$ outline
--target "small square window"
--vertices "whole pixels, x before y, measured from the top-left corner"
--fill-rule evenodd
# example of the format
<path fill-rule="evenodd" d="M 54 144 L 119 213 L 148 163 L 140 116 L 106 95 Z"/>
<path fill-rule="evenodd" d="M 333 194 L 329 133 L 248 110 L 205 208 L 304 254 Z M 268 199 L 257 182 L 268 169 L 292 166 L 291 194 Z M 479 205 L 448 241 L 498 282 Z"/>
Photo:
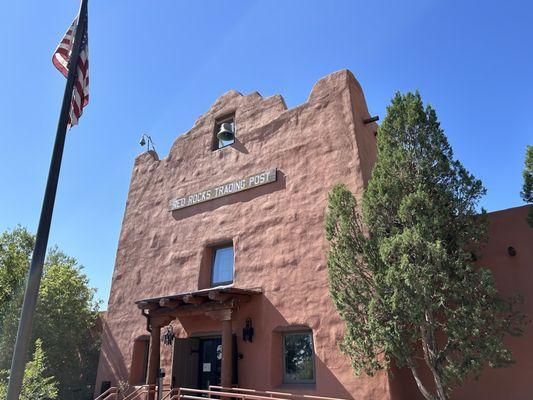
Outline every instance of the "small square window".
<path fill-rule="evenodd" d="M 213 249 L 213 258 L 211 280 L 211 286 L 218 286 L 233 283 L 234 263 L 234 252 L 233 245 L 217 247 Z"/>
<path fill-rule="evenodd" d="M 285 333 L 283 336 L 283 353 L 284 375 L 284 383 L 315 383 L 315 378 L 314 355 L 312 332 L 299 332 L 297 333 Z"/>
<path fill-rule="evenodd" d="M 235 143 L 235 139 L 227 140 L 222 140 L 218 138 L 218 134 L 222 128 L 223 124 L 227 124 L 223 127 L 230 129 L 234 136 L 236 131 L 235 118 L 234 114 L 231 114 L 224 117 L 220 118 L 215 121 L 215 127 L 213 137 L 213 144 L 212 149 L 215 150 L 223 148 L 231 145 Z"/>

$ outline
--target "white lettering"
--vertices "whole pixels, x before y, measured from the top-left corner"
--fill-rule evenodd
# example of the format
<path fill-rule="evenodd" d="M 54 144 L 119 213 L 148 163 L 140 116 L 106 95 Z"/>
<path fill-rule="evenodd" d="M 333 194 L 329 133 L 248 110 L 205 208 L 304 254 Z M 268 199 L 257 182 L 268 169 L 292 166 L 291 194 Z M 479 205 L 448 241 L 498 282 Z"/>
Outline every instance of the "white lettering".
<path fill-rule="evenodd" d="M 211 199 L 227 195 L 271 182 L 276 181 L 276 169 L 264 171 L 254 175 L 229 182 L 222 185 L 191 194 L 187 196 L 174 199 L 169 202 L 170 210 L 174 210 L 210 200 Z"/>

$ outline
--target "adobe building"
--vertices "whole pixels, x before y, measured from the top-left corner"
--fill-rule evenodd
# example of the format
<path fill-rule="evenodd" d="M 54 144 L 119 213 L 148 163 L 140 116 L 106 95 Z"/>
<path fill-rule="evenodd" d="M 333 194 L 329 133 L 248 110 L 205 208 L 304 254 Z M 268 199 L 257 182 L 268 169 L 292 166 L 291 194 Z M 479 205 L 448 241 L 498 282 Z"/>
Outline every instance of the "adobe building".
<path fill-rule="evenodd" d="M 135 160 L 118 247 L 96 384 L 98 391 L 125 381 L 131 385 L 154 384 L 159 367 L 165 371 L 164 383 L 177 387 L 205 388 L 214 385 L 284 391 L 350 399 L 420 399 L 410 375 L 399 370 L 393 379 L 386 373 L 355 377 L 347 359 L 336 346 L 343 333 L 343 325 L 328 294 L 326 259 L 328 247 L 323 226 L 328 190 L 337 183 L 344 183 L 360 199 L 376 158 L 376 123 L 371 120 L 360 85 L 349 71 L 343 70 L 317 81 L 306 103 L 288 110 L 281 95 L 264 98 L 257 93 L 244 96 L 232 90 L 220 97 L 186 134 L 177 137 L 167 157 L 160 160 L 153 150 L 140 155 Z M 532 300 L 527 295 L 531 286 L 532 232 L 525 223 L 525 207 L 492 214 L 491 241 L 486 257 L 494 263 L 496 276 L 504 294 L 520 292 L 526 295 L 526 310 L 533 310 Z M 524 398 L 519 393 L 533 392 L 532 332 L 529 328 L 526 337 L 511 340 L 518 359 L 517 367 L 487 372 L 481 380 L 468 385 L 457 395 L 462 399 Z M 234 142 L 218 141 L 216 134 L 223 124 L 235 132 Z M 516 396 L 498 396 L 497 382 L 508 387 Z M 512 245 L 516 250 L 515 256 L 508 255 L 507 248 Z"/>

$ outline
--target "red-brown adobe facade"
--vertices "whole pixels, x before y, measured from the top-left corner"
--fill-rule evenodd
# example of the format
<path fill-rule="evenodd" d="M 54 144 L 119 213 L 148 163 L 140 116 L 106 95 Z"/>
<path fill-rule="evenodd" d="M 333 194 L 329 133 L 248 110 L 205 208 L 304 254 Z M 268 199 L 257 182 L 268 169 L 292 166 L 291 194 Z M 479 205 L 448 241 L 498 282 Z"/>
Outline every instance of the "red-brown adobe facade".
<path fill-rule="evenodd" d="M 102 381 L 129 381 L 131 371 L 134 340 L 146 335 L 146 321 L 134 302 L 142 299 L 166 296 L 206 288 L 205 277 L 209 246 L 232 240 L 234 248 L 234 288 L 260 288 L 261 292 L 234 310 L 231 323 L 242 358 L 238 360 L 238 386 L 263 390 L 281 390 L 344 398 L 381 400 L 418 398 L 409 375 L 400 372 L 393 381 L 385 372 L 372 377 L 354 375 L 347 358 L 338 351 L 337 343 L 343 332 L 343 326 L 328 294 L 326 260 L 328 245 L 324 235 L 323 223 L 328 190 L 336 183 L 345 183 L 359 199 L 369 179 L 376 156 L 375 136 L 377 124 L 362 122 L 370 117 L 360 85 L 349 71 L 342 70 L 322 78 L 314 86 L 306 103 L 288 110 L 281 95 L 264 98 L 257 93 L 244 96 L 234 91 L 225 93 L 196 122 L 191 130 L 176 139 L 167 157 L 160 160 L 154 152 L 141 153 L 135 160 L 118 247 L 96 384 L 98 390 Z M 524 212 L 520 209 L 493 215 L 492 241 L 497 244 L 488 248 L 487 256 L 505 293 L 525 290 L 532 280 L 530 269 L 532 233 L 522 226 L 516 231 L 515 224 Z M 292 327 L 308 327 L 312 332 L 315 355 L 316 382 L 312 384 L 287 386 L 282 383 L 281 332 Z M 275 182 L 170 212 L 169 200 L 273 168 L 278 169 Z M 528 337 L 511 341 L 520 350 L 518 370 L 514 367 L 486 382 L 490 387 L 503 376 L 521 380 L 521 387 L 533 389 L 525 374 L 533 372 L 531 335 L 528 329 Z M 220 322 L 205 316 L 190 316 L 171 321 L 175 332 L 180 338 L 206 333 L 220 332 Z M 236 140 L 234 145 L 213 151 L 212 144 L 215 120 L 231 113 L 235 114 Z M 170 382 L 172 348 L 161 345 L 161 366 L 167 373 L 166 382 Z M 248 316 L 252 318 L 255 333 L 253 343 L 242 341 L 242 329 Z M 470 399 L 477 390 L 487 390 L 476 382 L 459 392 L 459 399 Z M 518 256 L 510 259 L 505 253 L 506 243 L 517 243 Z M 507 217 L 514 221 L 502 231 L 494 232 L 494 226 L 506 225 Z M 526 308 L 533 310 L 533 304 L 526 298 Z M 510 278 L 506 270 L 519 271 Z M 518 232 L 516 239 L 507 231 Z"/>

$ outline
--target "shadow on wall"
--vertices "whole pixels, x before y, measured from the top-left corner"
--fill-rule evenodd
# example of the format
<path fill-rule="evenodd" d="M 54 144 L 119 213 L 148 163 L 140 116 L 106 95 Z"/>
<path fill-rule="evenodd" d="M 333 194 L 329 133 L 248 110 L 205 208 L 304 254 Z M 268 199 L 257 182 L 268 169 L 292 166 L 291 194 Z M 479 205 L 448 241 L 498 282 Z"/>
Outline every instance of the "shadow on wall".
<path fill-rule="evenodd" d="M 333 351 L 340 351 L 336 348 L 336 339 L 328 335 L 330 341 L 335 343 L 329 343 L 324 346 L 320 341 L 318 333 L 315 325 L 318 325 L 319 330 L 321 324 L 316 322 L 314 318 L 308 318 L 296 312 L 291 313 L 292 318 L 286 319 L 272 303 L 267 296 L 262 296 L 263 319 L 271 345 L 271 354 L 272 384 L 276 390 L 287 391 L 292 391 L 304 394 L 316 395 L 346 399 L 353 399 L 353 396 L 338 379 L 328 366 L 320 357 L 320 347 L 328 347 L 332 345 L 335 347 Z M 283 369 L 284 369 L 282 357 L 282 333 L 306 328 L 312 331 L 314 344 L 315 359 L 314 362 L 316 383 L 311 385 L 301 384 L 283 384 Z M 345 367 L 350 368 L 349 363 Z"/>
<path fill-rule="evenodd" d="M 235 137 L 235 140 L 233 144 L 232 145 L 233 148 L 242 153 L 246 154 L 250 153 L 249 152 L 242 142 L 240 141 L 238 137 Z"/>
<path fill-rule="evenodd" d="M 125 364 L 124 358 L 120 349 L 115 340 L 113 334 L 105 321 L 103 327 L 103 336 L 100 360 L 99 380 L 97 383 L 96 391 L 99 393 L 101 381 L 106 381 L 110 375 L 117 379 L 117 382 L 111 382 L 111 386 L 118 384 L 118 380 L 122 380 L 126 381 L 128 378 L 128 370 Z"/>
<path fill-rule="evenodd" d="M 233 316 L 232 325 L 233 330 L 237 337 L 237 344 L 238 352 L 243 356 L 238 360 L 239 387 L 259 390 L 271 390 L 341 398 L 350 400 L 355 398 L 320 357 L 316 353 L 314 362 L 315 368 L 316 383 L 310 384 L 283 384 L 283 362 L 282 333 L 301 330 L 312 330 L 315 344 L 315 349 L 319 348 L 318 354 L 324 353 L 324 347 L 328 348 L 330 343 L 322 345 L 314 328 L 315 323 L 309 323 L 308 319 L 301 316 L 296 312 L 290 314 L 295 316 L 286 320 L 266 296 L 258 294 L 250 302 L 241 304 Z M 174 321 L 175 325 L 181 325 L 175 332 L 183 332 L 183 337 L 196 337 L 209 334 L 213 335 L 220 334 L 220 322 L 213 320 L 206 316 L 195 316 L 193 317 L 184 317 Z M 242 329 L 248 316 L 252 319 L 254 328 L 253 342 L 244 342 L 242 336 Z M 351 367 L 346 363 L 346 369 Z M 330 338 L 332 342 L 336 339 Z"/>
<path fill-rule="evenodd" d="M 285 189 L 286 185 L 286 181 L 285 174 L 279 170 L 277 172 L 277 180 L 266 185 L 253 188 L 221 197 L 201 203 L 196 204 L 193 206 L 172 211 L 173 218 L 178 221 L 195 215 L 213 211 L 223 206 L 231 204 L 248 202 L 258 197 Z"/>

